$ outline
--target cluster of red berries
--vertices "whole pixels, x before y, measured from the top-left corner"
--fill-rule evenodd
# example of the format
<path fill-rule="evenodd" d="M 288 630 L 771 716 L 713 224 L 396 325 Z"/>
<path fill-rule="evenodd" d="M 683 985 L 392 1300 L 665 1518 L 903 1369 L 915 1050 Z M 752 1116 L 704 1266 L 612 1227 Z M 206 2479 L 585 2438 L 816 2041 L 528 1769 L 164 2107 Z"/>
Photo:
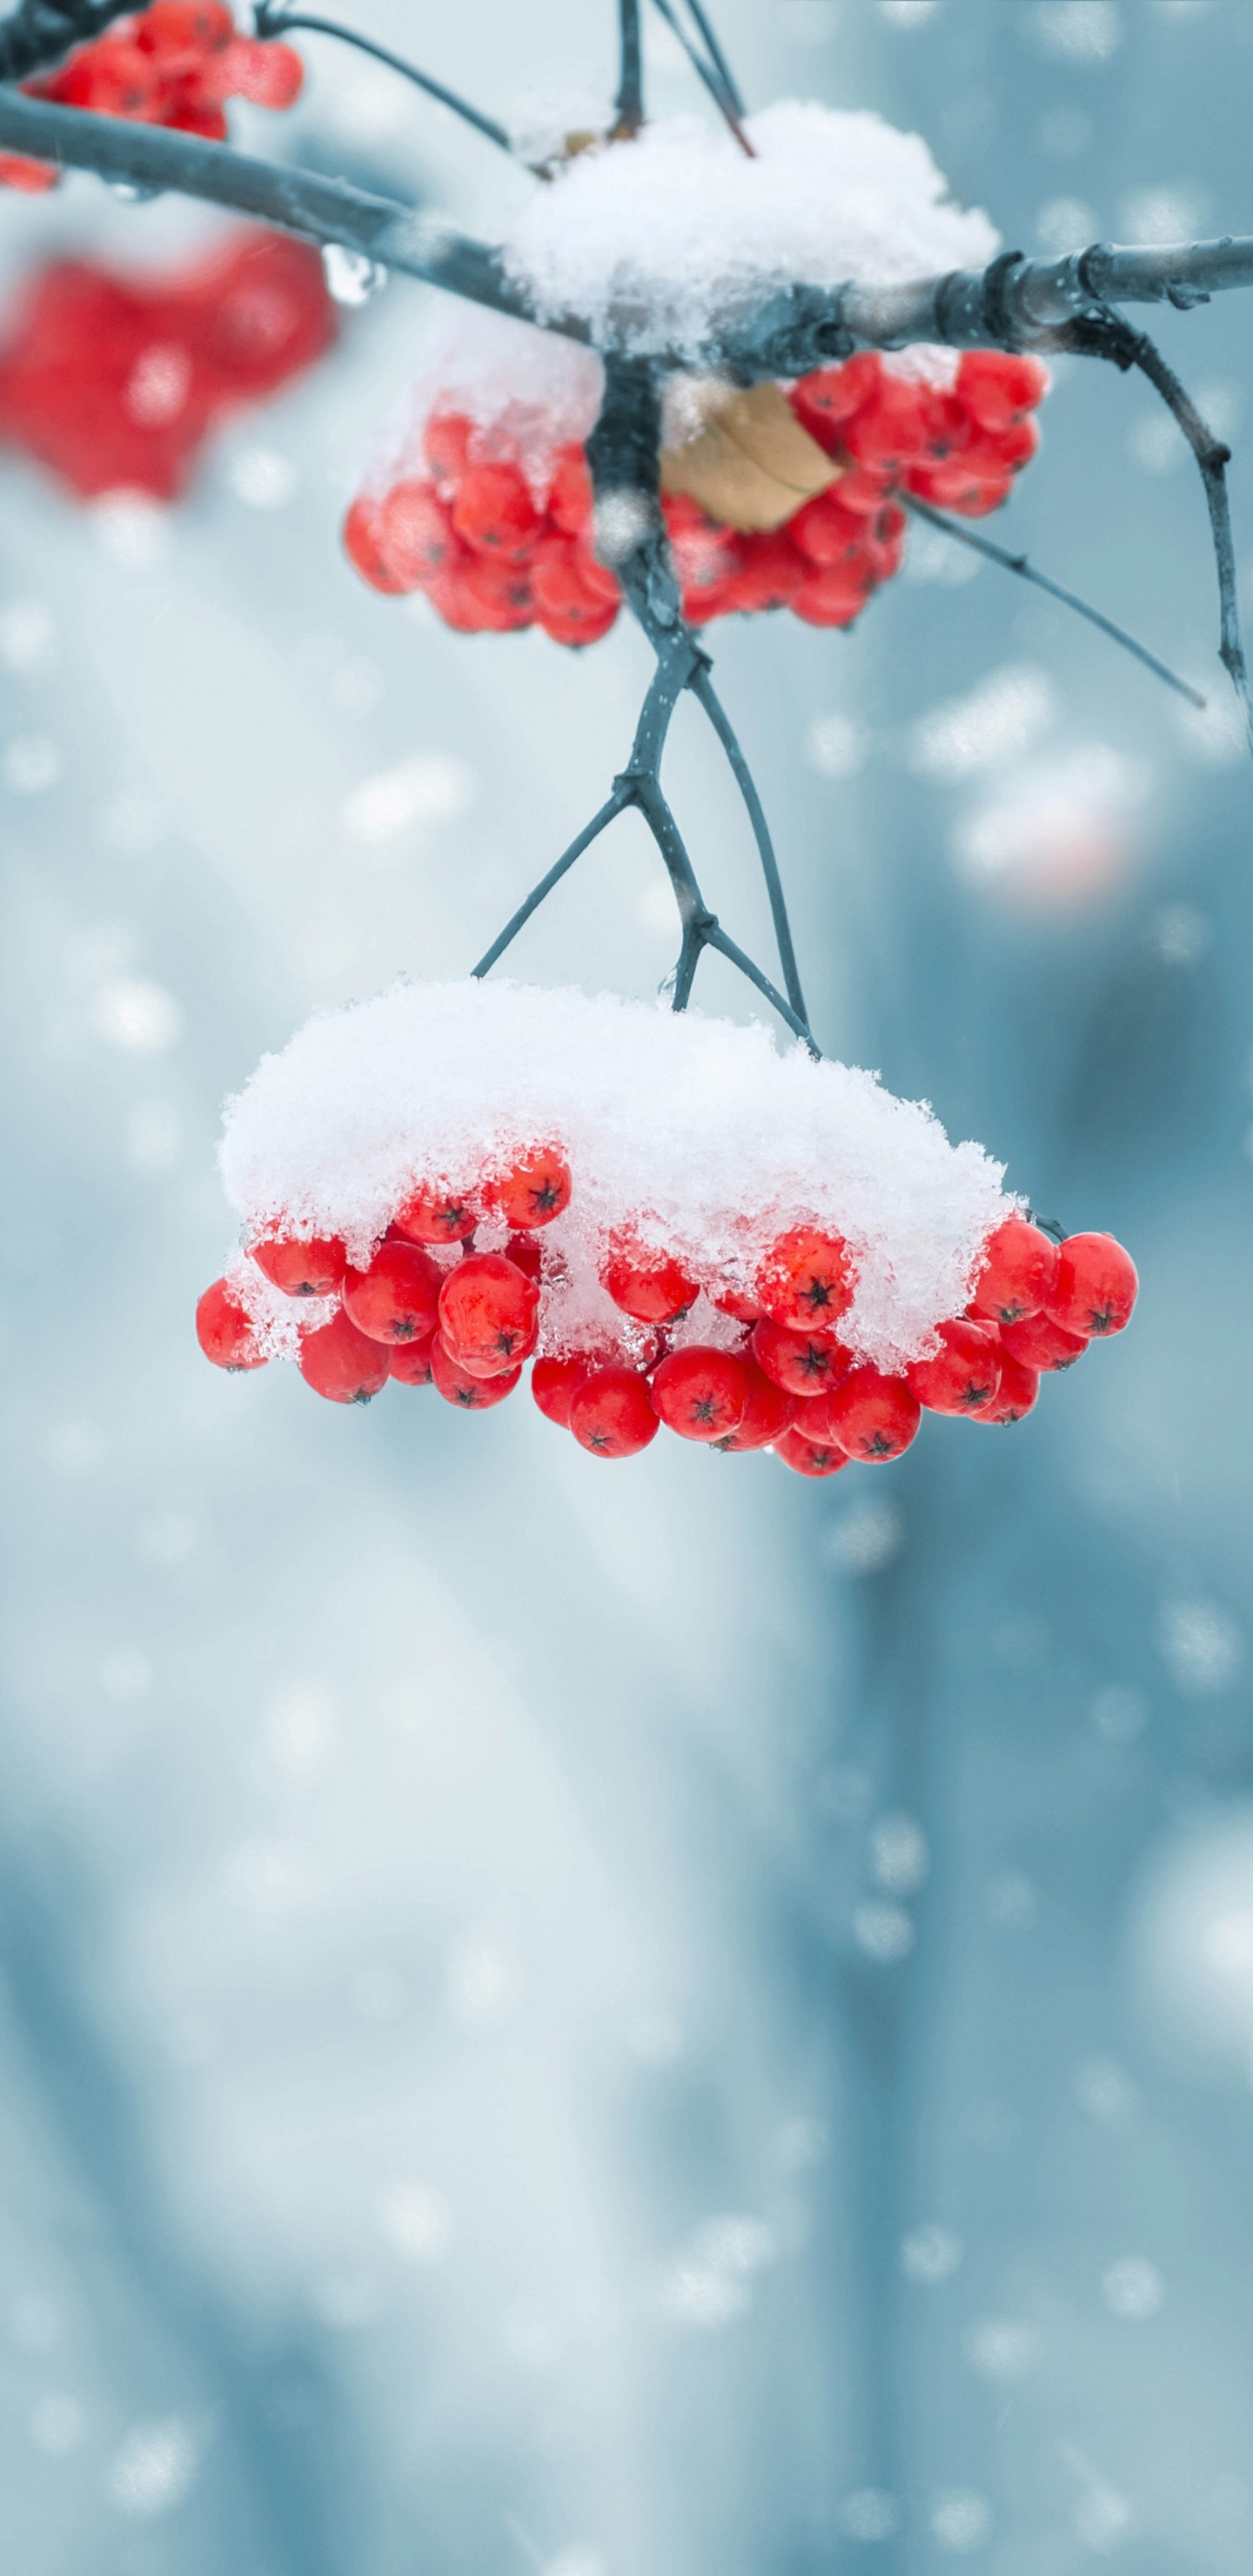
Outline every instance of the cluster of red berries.
<path fill-rule="evenodd" d="M 277 111 L 292 107 L 303 86 L 303 63 L 294 49 L 285 43 L 238 37 L 230 11 L 221 0 L 154 0 L 141 14 L 118 19 L 104 36 L 75 48 L 55 70 L 22 84 L 28 95 L 98 113 L 177 129 L 211 140 L 224 141 L 229 133 L 223 103 L 234 97 Z M 62 175 L 56 166 L 22 155 L 0 154 L 0 184 L 34 194 L 55 186 Z"/>
<path fill-rule="evenodd" d="M 681 1263 L 624 1228 L 609 1237 L 599 1274 L 611 1300 L 634 1327 L 631 1345 L 534 1358 L 530 1386 L 540 1410 L 598 1457 L 623 1458 L 648 1446 L 663 1423 L 681 1436 L 733 1452 L 768 1447 L 802 1475 L 829 1476 L 853 1460 L 882 1464 L 900 1455 L 916 1436 L 923 1409 L 1001 1425 L 1019 1421 L 1036 1403 L 1040 1372 L 1071 1366 L 1092 1339 L 1125 1328 L 1138 1288 L 1131 1258 L 1106 1234 L 1078 1234 L 1059 1246 L 1016 1215 L 992 1233 L 966 1316 L 939 1324 L 940 1351 L 894 1377 L 855 1359 L 837 1333 L 855 1292 L 856 1268 L 843 1241 L 806 1225 L 782 1232 L 762 1261 L 750 1296 L 712 1284 L 712 1301 L 739 1326 L 739 1347 L 672 1343 L 671 1336 L 702 1288 Z M 571 1169 L 556 1147 L 532 1150 L 476 1195 L 420 1188 L 403 1204 L 365 1269 L 352 1267 L 341 1239 L 271 1235 L 253 1242 L 250 1255 L 270 1284 L 295 1298 L 339 1296 L 337 1312 L 301 1337 L 298 1366 L 316 1393 L 343 1403 L 368 1401 L 391 1376 L 410 1386 L 429 1385 L 463 1410 L 488 1408 L 511 1394 L 538 1345 L 546 1257 L 538 1233 L 570 1202 Z M 206 1356 L 226 1369 L 252 1369 L 266 1358 L 239 1289 L 220 1279 L 199 1300 L 196 1331 Z M 485 1215 L 513 1228 L 501 1252 L 473 1251 L 474 1229 Z"/>
<path fill-rule="evenodd" d="M 1031 358 L 982 349 L 963 354 L 950 390 L 892 373 L 869 351 L 791 385 L 788 398 L 800 423 L 833 460 L 833 481 L 771 533 L 741 533 L 717 523 L 688 495 L 664 495 L 663 506 L 688 621 L 698 626 L 727 613 L 787 607 L 810 625 L 847 627 L 901 562 L 906 519 L 892 497 L 899 490 L 970 517 L 998 508 L 1039 441 L 1032 414 L 1047 387 L 1046 369 Z M 424 472 L 399 479 L 384 494 L 359 496 L 347 514 L 342 539 L 353 566 L 372 587 L 387 593 L 425 592 L 445 622 L 459 631 L 508 631 L 536 624 L 563 645 L 592 643 L 612 625 L 622 600 L 618 580 L 593 553 L 593 496 L 585 452 L 575 443 L 557 450 L 542 493 L 527 479 L 512 443 L 453 409 L 436 409 L 422 433 Z"/>
<path fill-rule="evenodd" d="M 239 235 L 222 250 L 179 275 L 126 280 L 85 261 L 56 261 L 29 281 L 0 341 L 0 439 L 22 446 L 84 498 L 126 488 L 169 502 L 182 490 L 208 431 L 234 408 L 264 399 L 323 354 L 336 335 L 336 315 L 316 250 L 277 233 Z"/>

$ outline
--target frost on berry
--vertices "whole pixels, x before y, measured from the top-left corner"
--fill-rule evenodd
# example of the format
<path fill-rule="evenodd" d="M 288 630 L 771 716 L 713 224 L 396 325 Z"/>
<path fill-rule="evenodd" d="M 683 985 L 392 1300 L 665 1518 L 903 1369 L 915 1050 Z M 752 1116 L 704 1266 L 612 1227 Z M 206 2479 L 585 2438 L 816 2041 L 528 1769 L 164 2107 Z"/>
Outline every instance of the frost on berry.
<path fill-rule="evenodd" d="M 478 1377 L 494 1377 L 512 1369 L 531 1352 L 536 1338 L 539 1289 L 506 1255 L 469 1255 L 447 1273 L 440 1291 L 438 1306 L 440 1337 L 461 1368 Z"/>
<path fill-rule="evenodd" d="M 251 1318 L 226 1279 L 218 1279 L 206 1290 L 198 1302 L 195 1319 L 197 1336 L 202 1353 L 216 1365 L 230 1371 L 245 1371 L 265 1364 L 267 1353 L 260 1347 Z"/>

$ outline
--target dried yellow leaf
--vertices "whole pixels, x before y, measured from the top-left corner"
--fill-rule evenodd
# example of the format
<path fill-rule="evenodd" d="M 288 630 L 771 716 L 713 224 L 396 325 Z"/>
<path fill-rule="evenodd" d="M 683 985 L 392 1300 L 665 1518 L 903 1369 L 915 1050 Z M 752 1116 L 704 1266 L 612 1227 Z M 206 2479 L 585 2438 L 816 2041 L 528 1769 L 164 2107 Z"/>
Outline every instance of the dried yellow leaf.
<path fill-rule="evenodd" d="M 712 518 L 744 532 L 776 530 L 808 499 L 835 483 L 842 470 L 802 426 L 778 385 L 766 381 L 741 390 L 718 379 L 686 379 L 678 391 L 684 414 L 700 423 L 694 435 L 660 453 L 662 489 L 691 496 Z"/>

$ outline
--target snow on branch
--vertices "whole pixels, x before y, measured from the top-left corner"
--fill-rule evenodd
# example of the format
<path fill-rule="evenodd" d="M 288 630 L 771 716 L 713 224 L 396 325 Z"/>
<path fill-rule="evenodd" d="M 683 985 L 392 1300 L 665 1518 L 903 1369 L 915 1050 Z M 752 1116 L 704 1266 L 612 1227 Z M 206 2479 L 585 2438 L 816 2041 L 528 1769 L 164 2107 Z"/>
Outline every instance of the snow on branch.
<path fill-rule="evenodd" d="M 1167 247 L 1094 248 L 1054 261 L 1029 261 L 1015 254 L 975 266 L 892 280 L 821 284 L 789 273 L 770 282 L 699 350 L 702 362 L 730 366 L 743 376 L 798 376 L 863 344 L 889 349 L 913 345 L 1047 347 L 1096 306 L 1165 301 L 1185 309 L 1217 292 L 1253 285 L 1253 236 Z M 541 319 L 536 299 L 505 273 L 498 250 L 412 209 L 318 174 L 268 163 L 189 135 L 51 104 L 0 86 L 0 147 L 151 191 L 189 194 L 251 215 L 318 243 L 344 245 L 381 264 L 523 320 Z M 579 313 L 544 310 L 543 327 L 580 341 L 596 337 L 592 324 Z M 623 317 L 607 314 L 603 346 L 631 345 Z M 662 349 L 660 364 L 691 363 L 690 353 Z"/>

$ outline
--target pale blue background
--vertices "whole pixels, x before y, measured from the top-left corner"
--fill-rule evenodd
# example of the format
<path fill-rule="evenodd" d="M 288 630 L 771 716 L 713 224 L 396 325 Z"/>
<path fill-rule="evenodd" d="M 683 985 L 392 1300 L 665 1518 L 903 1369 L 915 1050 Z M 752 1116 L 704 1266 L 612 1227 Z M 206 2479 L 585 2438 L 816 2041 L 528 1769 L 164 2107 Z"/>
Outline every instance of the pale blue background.
<path fill-rule="evenodd" d="M 1 466 L 4 1613 L 0 1790 L 0 2559 L 13 2576 L 817 2576 L 969 2563 L 996 2576 L 1212 2576 L 1250 2565 L 1253 1738 L 1248 1705 L 1251 773 L 1224 711 L 1200 488 L 1137 383 L 1075 367 L 1050 400 L 1045 448 L 1000 527 L 1211 687 L 1219 714 L 1198 734 L 1146 675 L 1050 603 L 926 553 L 849 640 L 777 618 L 716 633 L 719 673 L 776 823 L 821 1038 L 988 1144 L 1044 1211 L 1123 1234 L 1143 1268 L 1142 1316 L 1005 1439 L 933 1422 L 901 1469 L 828 1488 L 666 1444 L 608 1474 L 519 1403 L 476 1423 L 397 1392 L 365 1414 L 317 1405 L 290 1370 L 228 1381 L 198 1359 L 191 1308 L 231 1240 L 212 1165 L 220 1098 L 317 1003 L 465 967 L 601 795 L 628 742 L 646 656 L 627 628 L 581 659 L 538 638 L 461 640 L 365 590 L 340 561 L 334 527 L 373 422 L 403 388 L 429 297 L 393 281 L 309 384 L 220 440 L 170 520 L 84 515 L 20 462 Z M 1242 6 L 723 4 L 719 19 L 752 102 L 794 91 L 914 124 L 1014 247 L 1249 227 L 1253 16 Z M 512 178 L 422 103 L 317 42 L 301 121 L 241 120 L 240 136 L 442 204 L 488 230 Z M 971 811 L 1093 743 L 1123 762 L 1122 870 L 1099 898 L 1042 908 L 955 857 Z M 574 91 L 610 72 L 609 0 L 416 12 L 379 2 L 367 23 L 500 112 L 554 69 Z M 519 945 L 518 972 L 651 993 L 670 962 L 643 834 L 623 824 Z M 6 276 L 66 239 L 144 260 L 204 236 L 202 214 L 125 207 L 85 181 L 0 210 Z M 670 776 L 718 909 L 765 952 L 766 923 L 743 827 L 708 741 L 681 723 Z M 1253 568 L 1247 297 L 1159 326 L 1238 444 L 1232 483 L 1240 566 Z M 1012 666 L 1037 714 L 960 779 L 915 766 L 917 720 Z M 421 754 L 407 820 L 376 840 L 353 833 L 353 790 Z M 649 93 L 660 108 L 691 94 L 654 25 Z M 717 963 L 701 969 L 709 1006 L 746 1007 Z"/>

